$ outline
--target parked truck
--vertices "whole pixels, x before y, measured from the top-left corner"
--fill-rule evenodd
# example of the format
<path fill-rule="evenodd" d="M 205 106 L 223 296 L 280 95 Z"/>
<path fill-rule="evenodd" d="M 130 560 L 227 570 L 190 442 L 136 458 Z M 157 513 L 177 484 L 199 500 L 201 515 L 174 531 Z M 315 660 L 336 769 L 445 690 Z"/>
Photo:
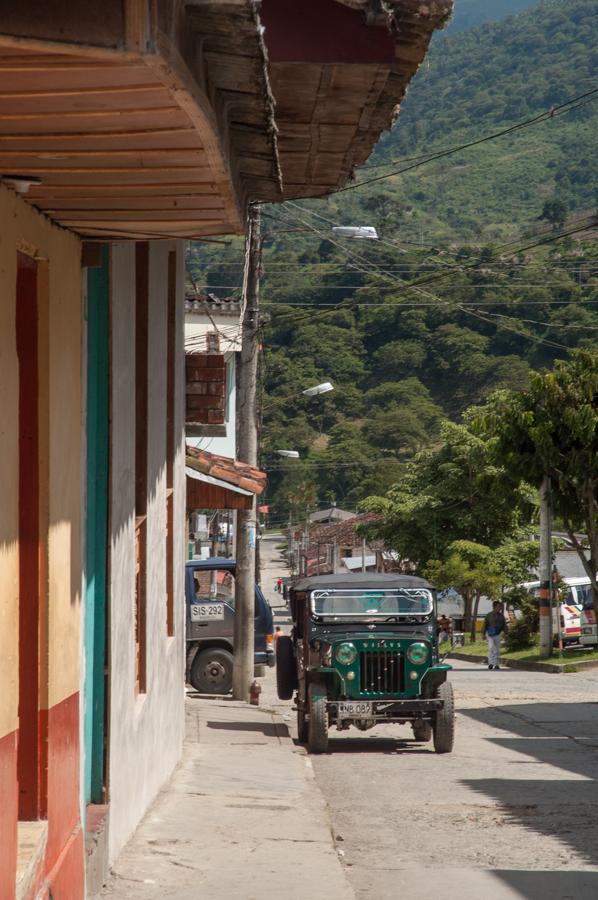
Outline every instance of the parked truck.
<path fill-rule="evenodd" d="M 186 679 L 200 694 L 226 694 L 232 690 L 234 617 L 234 582 L 237 562 L 231 558 L 211 557 L 207 559 L 190 560 L 186 564 L 185 586 L 186 604 Z M 255 675 L 265 675 L 265 667 L 274 665 L 273 626 L 273 616 L 272 611 L 260 588 L 257 584 L 255 590 Z"/>

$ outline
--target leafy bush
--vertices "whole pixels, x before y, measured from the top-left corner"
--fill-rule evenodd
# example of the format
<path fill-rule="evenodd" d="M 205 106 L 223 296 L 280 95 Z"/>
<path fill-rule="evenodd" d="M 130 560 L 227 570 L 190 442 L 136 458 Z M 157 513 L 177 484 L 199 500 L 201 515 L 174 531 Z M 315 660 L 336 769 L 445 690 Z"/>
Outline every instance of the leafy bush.
<path fill-rule="evenodd" d="M 503 598 L 506 604 L 507 608 L 513 607 L 521 611 L 522 617 L 522 621 L 528 625 L 531 633 L 536 634 L 539 629 L 539 613 L 538 604 L 533 595 L 523 587 L 515 587 L 505 593 Z"/>
<path fill-rule="evenodd" d="M 528 622 L 522 619 L 517 621 L 510 626 L 505 638 L 505 644 L 507 651 L 514 651 L 523 650 L 532 647 L 534 643 L 532 633 Z"/>

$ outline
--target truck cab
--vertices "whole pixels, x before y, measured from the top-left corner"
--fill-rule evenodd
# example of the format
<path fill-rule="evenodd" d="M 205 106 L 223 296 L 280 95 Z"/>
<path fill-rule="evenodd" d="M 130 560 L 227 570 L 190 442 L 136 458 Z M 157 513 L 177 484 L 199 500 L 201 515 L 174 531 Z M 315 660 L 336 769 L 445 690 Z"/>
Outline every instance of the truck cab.
<path fill-rule="evenodd" d="M 186 635 L 186 679 L 200 694 L 226 694 L 232 689 L 234 616 L 236 560 L 230 558 L 212 557 L 206 559 L 188 560 L 185 569 Z M 272 611 L 260 588 L 257 584 L 255 590 L 255 675 L 264 675 L 264 667 L 274 665 L 273 631 L 273 618 Z"/>

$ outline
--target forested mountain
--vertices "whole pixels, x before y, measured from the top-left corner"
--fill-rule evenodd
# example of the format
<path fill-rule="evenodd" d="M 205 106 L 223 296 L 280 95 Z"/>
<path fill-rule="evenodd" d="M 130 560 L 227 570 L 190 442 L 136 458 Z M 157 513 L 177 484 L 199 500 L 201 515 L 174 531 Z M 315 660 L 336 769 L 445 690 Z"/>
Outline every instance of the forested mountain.
<path fill-rule="evenodd" d="M 473 141 L 545 113 L 549 117 L 529 127 L 419 167 L 407 173 L 340 194 L 326 204 L 330 212 L 341 218 L 368 216 L 394 233 L 411 239 L 440 240 L 500 239 L 532 224 L 541 213 L 545 199 L 557 196 L 573 210 L 594 209 L 598 194 L 598 158 L 594 150 L 598 124 L 598 93 L 585 97 L 565 111 L 557 107 L 598 87 L 598 4 L 593 0 L 546 0 L 512 19 L 438 39 L 412 85 L 394 129 L 383 137 L 369 163 L 358 173 L 358 181 L 386 174 L 409 165 L 411 159 Z"/>
<path fill-rule="evenodd" d="M 538 3 L 540 0 L 455 0 L 455 12 L 447 30 L 449 33 L 468 29 L 484 23 L 497 21 L 526 9 Z"/>
<path fill-rule="evenodd" d="M 494 389 L 525 387 L 531 369 L 550 366 L 575 346 L 598 347 L 598 250 L 592 228 L 565 236 L 592 225 L 598 197 L 598 101 L 591 96 L 571 111 L 401 175 L 339 193 L 326 201 L 302 201 L 264 210 L 264 271 L 262 297 L 264 314 L 262 465 L 269 469 L 268 501 L 278 518 L 333 500 L 348 507 L 391 486 L 404 463 L 420 448 L 435 445 L 443 419 L 458 421 L 466 407 L 481 403 Z M 593 0 L 547 0 L 516 17 L 438 39 L 401 110 L 398 125 L 381 142 L 370 164 L 390 163 L 380 168 L 363 167 L 356 182 L 399 169 L 409 159 L 473 140 L 549 110 L 598 86 L 598 4 Z M 226 294 L 241 284 L 243 248 L 237 241 L 227 248 L 194 248 L 189 266 L 199 284 Z M 381 241 L 344 242 L 332 233 L 334 224 L 366 224 L 378 227 Z M 300 391 L 325 379 L 334 382 L 335 392 L 307 399 Z M 302 459 L 285 461 L 276 456 L 276 449 L 299 449 Z"/>

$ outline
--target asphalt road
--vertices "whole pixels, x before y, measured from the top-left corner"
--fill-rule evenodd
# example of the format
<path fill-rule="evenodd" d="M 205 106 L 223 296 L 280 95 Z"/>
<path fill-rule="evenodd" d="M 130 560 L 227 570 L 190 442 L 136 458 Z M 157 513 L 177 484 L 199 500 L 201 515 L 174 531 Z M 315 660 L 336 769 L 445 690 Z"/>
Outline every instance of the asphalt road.
<path fill-rule="evenodd" d="M 356 730 L 331 735 L 329 754 L 311 757 L 316 779 L 330 809 L 332 834 L 356 897 L 460 900 L 518 898 L 529 900 L 595 900 L 598 896 L 598 673 L 550 674 L 503 670 L 494 673 L 477 664 L 455 662 L 452 677 L 457 699 L 457 739 L 452 755 L 436 755 L 430 745 L 415 743 L 408 726 L 385 726 L 363 733 Z M 272 543 L 265 541 L 263 582 L 273 583 L 282 562 Z M 271 676 L 265 686 L 264 701 L 280 707 L 295 734 L 292 706 L 275 700 Z M 283 609 L 277 618 L 284 623 Z"/>

